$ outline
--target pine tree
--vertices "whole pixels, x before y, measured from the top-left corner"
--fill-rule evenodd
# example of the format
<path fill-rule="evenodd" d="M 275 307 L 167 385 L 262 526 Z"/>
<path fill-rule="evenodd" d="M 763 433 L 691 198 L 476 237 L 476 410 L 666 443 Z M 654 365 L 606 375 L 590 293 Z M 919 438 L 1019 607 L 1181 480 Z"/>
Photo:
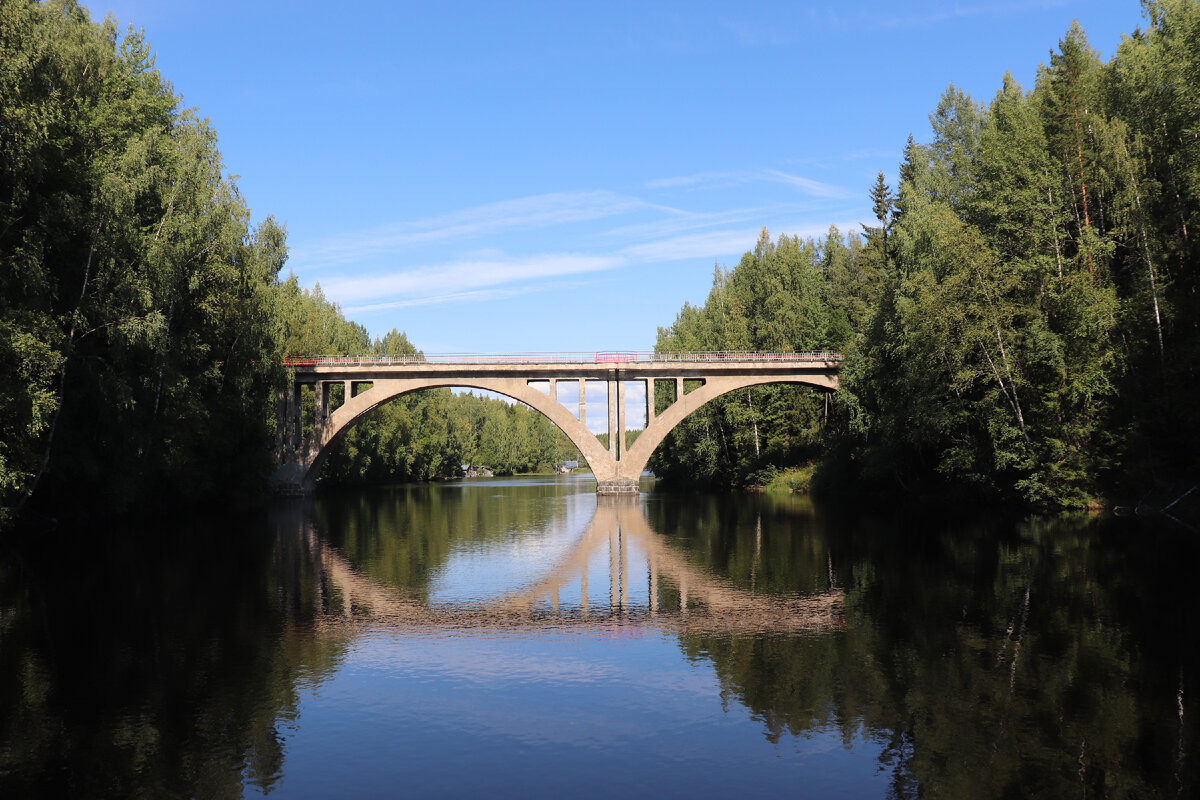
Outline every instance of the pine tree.
<path fill-rule="evenodd" d="M 888 236 L 892 228 L 894 221 L 895 196 L 891 193 L 891 188 L 886 184 L 883 173 L 879 172 L 870 192 L 872 203 L 872 209 L 879 223 L 879 227 L 873 227 L 863 224 L 864 231 L 869 241 L 879 240 L 882 250 L 882 265 L 886 267 L 888 260 Z"/>

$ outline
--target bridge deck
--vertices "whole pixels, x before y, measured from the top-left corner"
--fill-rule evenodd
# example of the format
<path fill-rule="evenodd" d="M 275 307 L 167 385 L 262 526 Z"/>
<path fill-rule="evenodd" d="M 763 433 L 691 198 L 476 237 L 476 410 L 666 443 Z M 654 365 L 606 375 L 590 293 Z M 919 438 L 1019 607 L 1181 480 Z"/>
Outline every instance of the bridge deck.
<path fill-rule="evenodd" d="M 776 363 L 810 362 L 823 364 L 840 362 L 843 355 L 829 351 L 773 352 L 745 351 L 703 351 L 679 353 L 664 353 L 652 351 L 609 351 L 593 353 L 568 352 L 563 353 L 485 354 L 424 354 L 397 356 L 339 356 L 331 355 L 309 356 L 288 356 L 284 358 L 285 365 L 301 369 L 330 366 L 484 365 L 587 365 L 617 366 L 631 363 L 653 365 L 676 364 Z"/>
<path fill-rule="evenodd" d="M 499 376 L 520 375 L 528 378 L 598 376 L 620 371 L 630 378 L 652 374 L 656 377 L 751 374 L 776 372 L 781 369 L 822 371 L 837 370 L 842 359 L 841 354 L 824 351 L 777 353 L 713 351 L 682 353 L 629 352 L 498 354 L 431 354 L 411 356 L 329 356 L 285 357 L 285 364 L 299 375 L 329 380 L 363 378 L 370 374 L 415 377 L 450 376 Z"/>

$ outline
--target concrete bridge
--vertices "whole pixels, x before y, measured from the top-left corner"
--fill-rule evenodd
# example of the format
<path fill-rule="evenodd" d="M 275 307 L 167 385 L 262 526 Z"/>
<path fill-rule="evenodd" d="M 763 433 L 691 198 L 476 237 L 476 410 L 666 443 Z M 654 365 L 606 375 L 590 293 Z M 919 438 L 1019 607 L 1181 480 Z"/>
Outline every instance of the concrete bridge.
<path fill-rule="evenodd" d="M 599 494 L 637 494 L 639 478 L 652 453 L 671 429 L 710 400 L 735 390 L 761 384 L 788 383 L 806 384 L 825 391 L 837 391 L 841 356 L 830 352 L 776 353 L 723 351 L 684 353 L 613 352 L 592 354 L 470 355 L 429 355 L 402 357 L 289 357 L 286 362 L 292 373 L 290 387 L 279 396 L 279 466 L 271 481 L 280 494 L 309 494 L 329 447 L 364 414 L 404 393 L 437 387 L 466 387 L 498 393 L 522 402 L 544 414 L 572 440 L 595 475 Z M 602 382 L 606 391 L 608 445 L 606 449 L 587 425 L 586 387 L 589 382 Z M 626 393 L 630 383 L 641 383 L 646 405 L 646 427 L 631 446 L 626 447 Z M 310 431 L 302 423 L 302 395 L 309 388 L 314 392 L 314 421 Z M 577 384 L 578 415 L 560 401 L 562 389 L 575 396 L 568 384 Z M 332 408 L 330 388 L 344 386 L 341 405 Z M 656 398 L 670 397 L 667 407 L 656 413 Z"/>

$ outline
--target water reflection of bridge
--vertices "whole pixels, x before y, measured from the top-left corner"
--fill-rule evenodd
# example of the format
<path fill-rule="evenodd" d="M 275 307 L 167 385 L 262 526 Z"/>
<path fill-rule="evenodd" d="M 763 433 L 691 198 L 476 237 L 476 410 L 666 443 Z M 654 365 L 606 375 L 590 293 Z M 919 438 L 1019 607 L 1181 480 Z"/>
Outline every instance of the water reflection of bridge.
<path fill-rule="evenodd" d="M 431 605 L 362 572 L 318 534 L 310 520 L 295 529 L 313 564 L 322 603 L 317 622 L 323 626 L 342 626 L 362 623 L 411 628 L 527 629 L 533 627 L 654 627 L 685 632 L 776 633 L 829 630 L 843 627 L 842 592 L 836 589 L 806 597 L 763 595 L 743 590 L 690 564 L 665 538 L 652 529 L 638 503 L 629 498 L 598 497 L 594 516 L 571 550 L 536 581 L 505 595 L 488 600 Z M 608 594 L 589 585 L 589 566 L 606 551 L 608 563 Z M 646 580 L 648 601 L 645 605 L 629 603 L 629 591 L 633 580 Z M 559 601 L 567 593 L 571 601 Z"/>

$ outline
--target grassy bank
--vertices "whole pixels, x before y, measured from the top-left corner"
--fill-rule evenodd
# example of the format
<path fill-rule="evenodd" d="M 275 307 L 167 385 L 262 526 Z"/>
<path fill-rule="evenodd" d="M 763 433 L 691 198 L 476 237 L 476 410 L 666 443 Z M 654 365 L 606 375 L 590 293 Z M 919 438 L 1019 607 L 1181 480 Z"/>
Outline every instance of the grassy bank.
<path fill-rule="evenodd" d="M 764 492 L 773 493 L 794 493 L 807 494 L 810 490 L 817 465 L 812 463 L 783 469 L 778 472 L 762 487 Z"/>

